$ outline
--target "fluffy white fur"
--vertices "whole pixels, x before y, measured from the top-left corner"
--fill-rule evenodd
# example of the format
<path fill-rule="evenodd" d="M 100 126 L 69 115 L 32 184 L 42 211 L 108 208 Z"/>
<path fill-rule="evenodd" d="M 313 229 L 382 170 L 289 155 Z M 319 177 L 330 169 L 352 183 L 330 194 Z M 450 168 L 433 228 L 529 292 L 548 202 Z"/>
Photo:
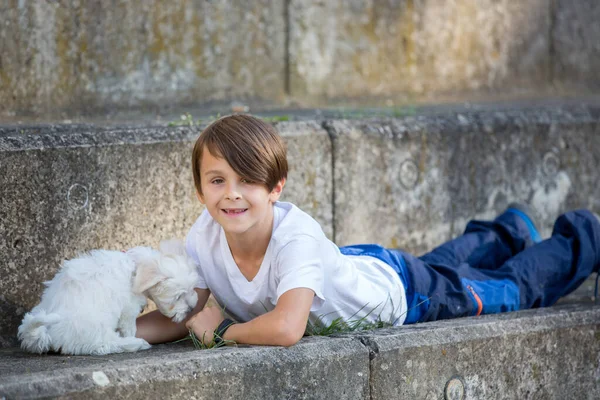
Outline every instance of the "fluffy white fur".
<path fill-rule="evenodd" d="M 151 346 L 144 340 L 136 337 L 136 318 L 145 304 L 147 296 L 155 302 L 160 312 L 179 323 L 197 304 L 197 295 L 194 288 L 198 278 L 196 268 L 186 254 L 182 244 L 176 241 L 162 242 L 160 251 L 147 247 L 136 247 L 126 252 L 98 250 L 64 262 L 61 269 L 51 281 L 45 282 L 46 287 L 39 304 L 26 314 L 18 330 L 18 335 L 23 349 L 30 352 L 41 353 L 52 351 L 75 355 L 90 354 L 98 355 L 147 349 Z"/>

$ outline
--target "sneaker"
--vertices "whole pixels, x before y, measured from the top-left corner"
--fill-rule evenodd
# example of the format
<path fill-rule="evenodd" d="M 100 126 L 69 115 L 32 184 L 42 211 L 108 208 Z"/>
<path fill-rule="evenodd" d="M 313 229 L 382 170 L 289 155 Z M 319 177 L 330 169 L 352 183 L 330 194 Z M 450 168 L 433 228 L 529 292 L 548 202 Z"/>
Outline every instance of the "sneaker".
<path fill-rule="evenodd" d="M 513 202 L 508 205 L 506 212 L 511 212 L 519 216 L 526 223 L 531 236 L 531 238 L 534 243 L 538 243 L 542 241 L 542 239 L 536 226 L 536 213 L 532 207 L 528 205 L 523 203 Z"/>

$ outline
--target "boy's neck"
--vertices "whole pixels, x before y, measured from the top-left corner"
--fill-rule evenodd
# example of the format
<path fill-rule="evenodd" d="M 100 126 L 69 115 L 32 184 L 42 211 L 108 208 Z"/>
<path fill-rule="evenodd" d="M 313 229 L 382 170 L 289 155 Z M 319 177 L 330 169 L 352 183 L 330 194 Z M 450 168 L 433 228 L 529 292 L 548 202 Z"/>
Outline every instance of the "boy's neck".
<path fill-rule="evenodd" d="M 252 278 L 247 280 L 251 280 L 258 271 L 263 260 L 272 235 L 274 220 L 274 213 L 271 207 L 268 217 L 258 228 L 240 235 L 231 235 L 225 232 L 226 239 L 234 260 L 247 279 L 251 274 Z"/>

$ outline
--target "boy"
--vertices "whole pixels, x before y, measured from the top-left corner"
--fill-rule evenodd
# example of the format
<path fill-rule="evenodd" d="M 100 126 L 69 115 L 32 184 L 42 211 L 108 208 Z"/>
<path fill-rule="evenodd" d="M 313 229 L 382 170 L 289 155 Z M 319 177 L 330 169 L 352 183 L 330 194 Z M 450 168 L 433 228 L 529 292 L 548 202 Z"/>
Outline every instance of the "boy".
<path fill-rule="evenodd" d="M 551 239 L 541 242 L 527 206 L 514 204 L 492 222 L 471 221 L 463 235 L 418 258 L 404 252 L 373 245 L 361 245 L 339 248 L 326 238 L 317 222 L 292 204 L 278 201 L 286 182 L 287 166 L 285 146 L 274 128 L 261 120 L 245 115 L 234 115 L 217 120 L 204 130 L 194 145 L 192 165 L 198 200 L 207 207 L 189 232 L 186 242 L 187 250 L 198 266 L 200 278 L 197 283 L 198 303 L 184 322 L 176 324 L 156 311 L 138 318 L 137 335 L 154 344 L 183 338 L 191 328 L 198 338 L 206 342 L 225 340 L 240 343 L 290 346 L 298 342 L 304 334 L 308 322 L 326 325 L 339 318 L 346 321 L 363 319 L 367 322 L 385 321 L 394 325 L 552 305 L 560 297 L 572 291 L 600 266 L 600 222 L 591 212 L 583 210 L 568 213 L 557 219 Z M 219 307 L 204 307 L 211 291 L 217 300 L 239 323 L 224 318 Z"/>

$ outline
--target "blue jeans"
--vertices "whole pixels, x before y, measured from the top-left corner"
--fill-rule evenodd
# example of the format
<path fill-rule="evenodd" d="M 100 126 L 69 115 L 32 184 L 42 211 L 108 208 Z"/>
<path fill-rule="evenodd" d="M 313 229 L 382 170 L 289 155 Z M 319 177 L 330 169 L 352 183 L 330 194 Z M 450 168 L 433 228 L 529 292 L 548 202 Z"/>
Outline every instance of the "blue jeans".
<path fill-rule="evenodd" d="M 408 309 L 405 324 L 475 315 L 495 313 L 552 305 L 561 297 L 573 291 L 593 272 L 598 272 L 600 265 L 600 224 L 593 214 L 585 210 L 572 211 L 562 215 L 556 220 L 551 237 L 538 243 L 539 235 L 528 217 L 517 210 L 509 209 L 492 221 L 470 221 L 463 235 L 442 245 L 419 258 L 399 250 L 388 249 L 375 245 L 354 245 L 340 248 L 343 254 L 373 256 L 385 262 L 397 271 L 406 290 Z"/>

